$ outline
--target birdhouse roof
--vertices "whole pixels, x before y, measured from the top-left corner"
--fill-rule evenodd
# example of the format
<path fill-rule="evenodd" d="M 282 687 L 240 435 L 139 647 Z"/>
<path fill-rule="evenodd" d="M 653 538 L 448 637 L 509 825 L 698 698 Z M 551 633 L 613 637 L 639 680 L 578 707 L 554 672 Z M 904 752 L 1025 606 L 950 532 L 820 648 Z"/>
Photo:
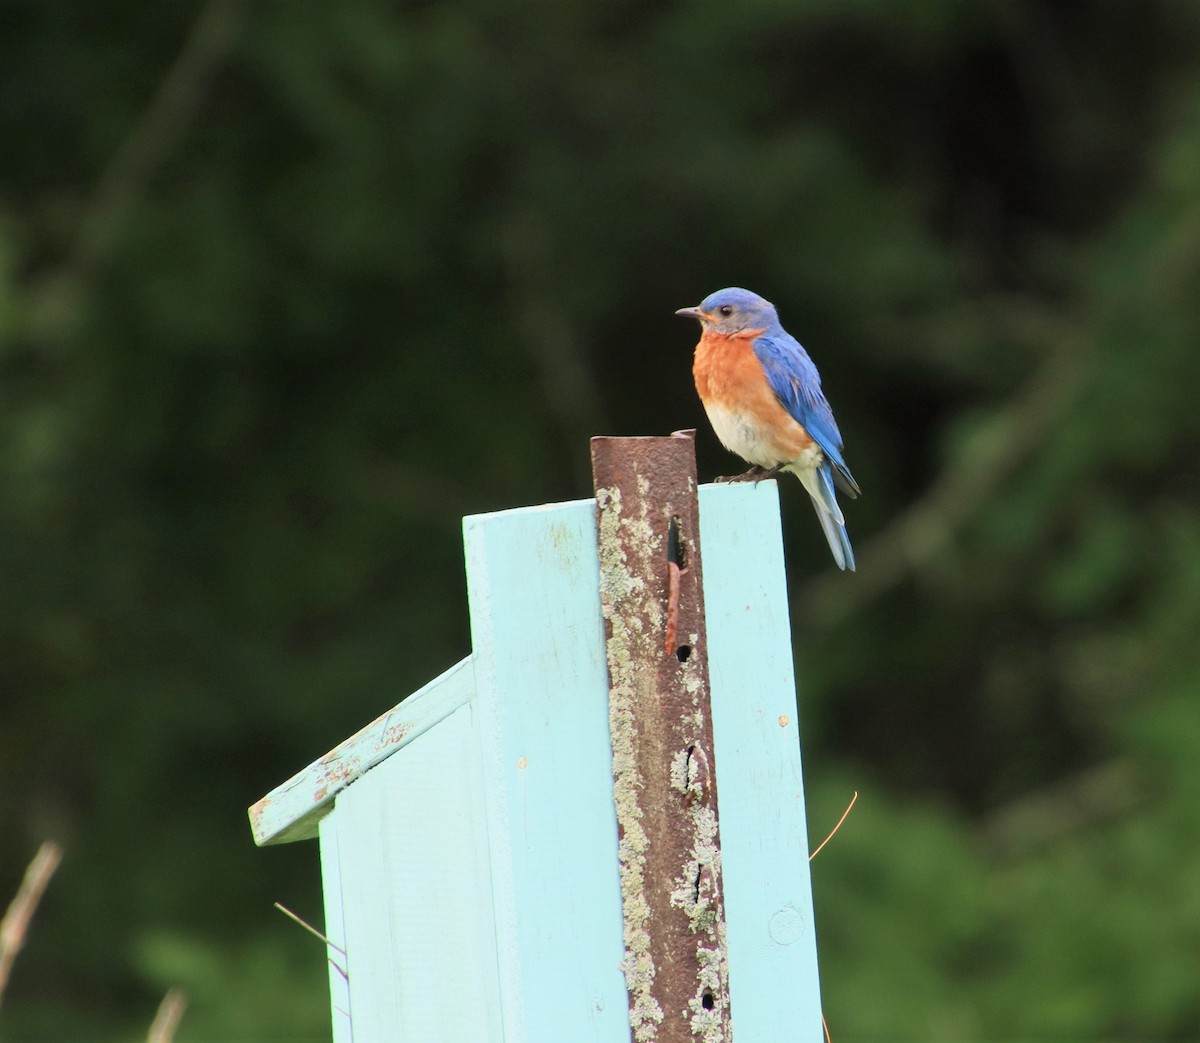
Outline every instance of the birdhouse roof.
<path fill-rule="evenodd" d="M 252 831 L 257 845 L 278 844 L 317 837 L 318 822 L 332 809 L 336 795 L 380 763 L 468 702 L 474 692 L 474 670 L 469 656 L 427 684 L 257 801 L 249 810 Z"/>

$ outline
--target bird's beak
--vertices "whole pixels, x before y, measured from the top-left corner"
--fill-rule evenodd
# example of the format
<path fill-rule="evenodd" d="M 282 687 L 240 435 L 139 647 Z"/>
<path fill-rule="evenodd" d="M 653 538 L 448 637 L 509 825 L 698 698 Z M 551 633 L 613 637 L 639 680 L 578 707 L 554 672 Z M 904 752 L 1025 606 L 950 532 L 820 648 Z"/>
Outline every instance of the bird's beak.
<path fill-rule="evenodd" d="M 674 313 L 679 316 L 694 318 L 704 322 L 707 317 L 701 308 L 697 307 L 681 308 Z"/>

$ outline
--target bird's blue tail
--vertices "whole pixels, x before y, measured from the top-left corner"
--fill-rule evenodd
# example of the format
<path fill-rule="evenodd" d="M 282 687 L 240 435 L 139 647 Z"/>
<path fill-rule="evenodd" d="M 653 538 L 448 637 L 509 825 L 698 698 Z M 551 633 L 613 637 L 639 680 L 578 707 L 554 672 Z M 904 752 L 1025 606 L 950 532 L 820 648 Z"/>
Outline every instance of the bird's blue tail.
<path fill-rule="evenodd" d="M 854 571 L 856 566 L 855 557 L 849 540 L 841 510 L 837 502 L 832 469 L 829 462 L 825 461 L 812 473 L 812 481 L 806 480 L 804 474 L 799 475 L 812 499 L 815 510 L 837 565 L 844 570 Z"/>

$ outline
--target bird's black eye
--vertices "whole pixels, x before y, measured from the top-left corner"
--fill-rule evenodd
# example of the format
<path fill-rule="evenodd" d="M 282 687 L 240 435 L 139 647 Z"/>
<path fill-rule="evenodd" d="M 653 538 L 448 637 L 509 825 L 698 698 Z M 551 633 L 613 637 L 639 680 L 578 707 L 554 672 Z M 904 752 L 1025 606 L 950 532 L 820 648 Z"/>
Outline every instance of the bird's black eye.
<path fill-rule="evenodd" d="M 734 310 L 732 306 L 728 305 L 723 305 L 718 310 L 720 315 L 724 317 L 728 317 L 732 315 Z"/>

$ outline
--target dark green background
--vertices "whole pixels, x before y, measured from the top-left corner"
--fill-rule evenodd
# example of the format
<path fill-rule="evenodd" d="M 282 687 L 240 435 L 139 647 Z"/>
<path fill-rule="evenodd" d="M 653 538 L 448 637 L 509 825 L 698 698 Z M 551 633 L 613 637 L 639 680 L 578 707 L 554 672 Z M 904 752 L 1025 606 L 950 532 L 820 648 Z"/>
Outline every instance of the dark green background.
<path fill-rule="evenodd" d="M 588 436 L 699 428 L 702 475 L 734 469 L 705 424 L 688 372 L 696 329 L 671 313 L 730 283 L 768 296 L 820 365 L 864 496 L 846 508 L 860 572 L 837 574 L 798 482 L 782 490 L 811 825 L 822 836 L 858 788 L 858 808 L 814 866 L 825 1009 L 835 1040 L 1195 1040 L 1200 1030 L 1200 9 L 1191 0 L 744 0 L 740 3 L 525 0 L 147 3 L 0 0 L 0 903 L 44 837 L 67 849 L 5 997 L 3 1039 L 140 1039 L 168 985 L 190 994 L 179 1040 L 320 1039 L 328 1034 L 322 948 L 270 908 L 275 899 L 321 921 L 316 845 L 255 850 L 244 807 L 469 650 L 459 526 L 461 515 L 589 495 Z"/>

